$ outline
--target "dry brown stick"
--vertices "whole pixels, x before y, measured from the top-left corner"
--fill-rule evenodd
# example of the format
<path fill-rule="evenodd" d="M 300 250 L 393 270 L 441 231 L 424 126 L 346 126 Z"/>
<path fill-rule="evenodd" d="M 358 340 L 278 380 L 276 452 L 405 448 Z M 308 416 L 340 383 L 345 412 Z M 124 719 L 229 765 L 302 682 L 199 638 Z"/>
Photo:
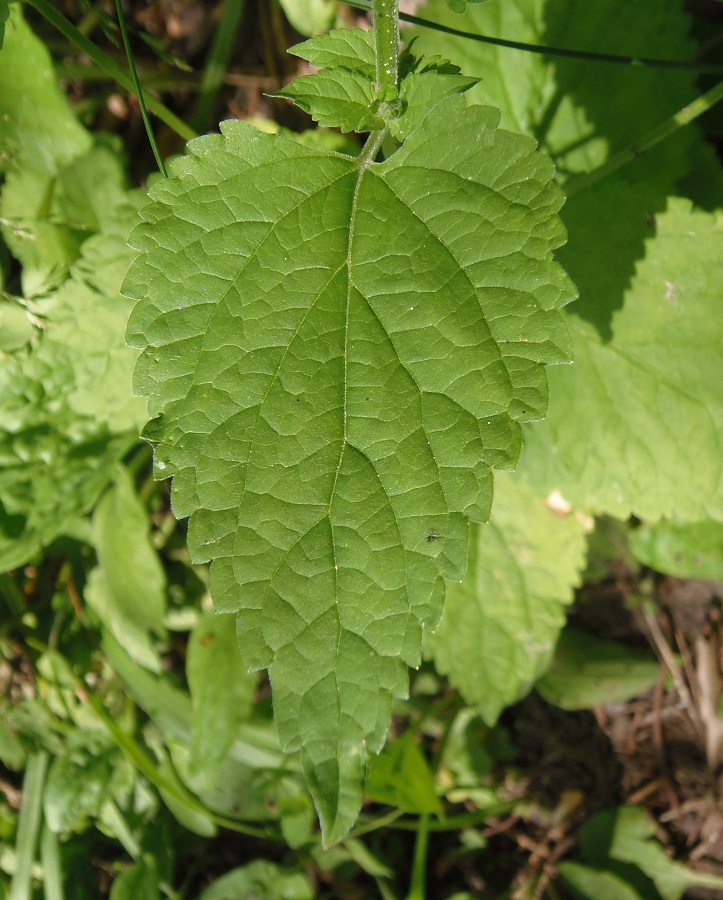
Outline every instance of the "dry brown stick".
<path fill-rule="evenodd" d="M 684 680 L 671 648 L 654 614 L 644 602 L 634 609 L 634 614 L 642 631 L 648 633 L 654 648 L 673 679 L 674 685 L 682 704 L 695 728 L 698 729 L 701 739 L 704 739 L 704 731 L 703 724 L 698 711 L 695 706 L 692 695 Z"/>

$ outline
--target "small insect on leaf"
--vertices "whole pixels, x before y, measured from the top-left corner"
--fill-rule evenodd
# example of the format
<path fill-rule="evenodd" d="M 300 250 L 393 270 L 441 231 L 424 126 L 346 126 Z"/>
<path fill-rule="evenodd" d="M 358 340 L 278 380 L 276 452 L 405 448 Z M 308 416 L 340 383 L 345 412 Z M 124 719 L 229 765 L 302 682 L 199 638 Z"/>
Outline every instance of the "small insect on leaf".
<path fill-rule="evenodd" d="M 427 530 L 425 538 L 428 543 L 436 542 L 440 540 L 442 536 L 438 531 L 429 529 L 431 530 Z"/>

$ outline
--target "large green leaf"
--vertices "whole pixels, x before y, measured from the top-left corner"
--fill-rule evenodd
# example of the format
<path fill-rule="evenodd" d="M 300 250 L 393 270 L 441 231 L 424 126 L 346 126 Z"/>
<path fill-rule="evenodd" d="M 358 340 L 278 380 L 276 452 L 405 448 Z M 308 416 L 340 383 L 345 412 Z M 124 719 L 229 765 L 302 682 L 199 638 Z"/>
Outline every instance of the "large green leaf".
<path fill-rule="evenodd" d="M 692 209 L 689 201 L 670 199 L 667 211 L 655 219 L 656 234 L 647 241 L 645 258 L 639 262 L 622 309 L 615 311 L 616 297 L 604 272 L 610 258 L 584 258 L 575 244 L 590 246 L 597 222 L 588 218 L 589 204 L 567 213 L 575 222 L 568 255 L 582 274 L 587 268 L 585 301 L 601 316 L 611 315 L 612 337 L 607 341 L 589 323 L 569 314 L 575 341 L 575 366 L 551 373 L 551 390 L 555 401 L 545 422 L 528 433 L 520 469 L 545 493 L 558 489 L 573 505 L 626 518 L 632 513 L 651 522 L 663 516 L 691 520 L 723 517 L 723 473 L 720 462 L 723 443 L 723 406 L 720 389 L 720 349 L 723 332 L 719 295 L 723 274 L 723 259 L 720 253 L 723 219 Z M 614 180 L 596 190 L 597 209 L 613 203 L 624 222 L 628 207 L 635 209 L 635 190 Z"/>
<path fill-rule="evenodd" d="M 468 520 L 486 519 L 491 501 L 491 465 L 513 466 L 518 453 L 519 421 L 543 415 L 548 391 L 542 363 L 569 359 L 568 337 L 556 308 L 572 298 L 573 288 L 550 254 L 565 237 L 555 214 L 562 196 L 551 183 L 552 168 L 528 139 L 497 129 L 498 113 L 453 97 L 440 102 L 399 150 L 383 163 L 308 148 L 237 122 L 223 123 L 222 134 L 191 142 L 189 156 L 174 163 L 172 177 L 155 188 L 133 241 L 141 253 L 124 286 L 139 301 L 130 321 L 129 341 L 143 350 L 136 372 L 136 387 L 151 398 L 148 437 L 155 443 L 158 475 L 173 475 L 175 514 L 190 517 L 189 545 L 195 561 L 213 559 L 212 588 L 218 609 L 238 612 L 242 653 L 252 667 L 269 667 L 280 739 L 288 750 L 300 749 L 327 840 L 338 840 L 351 825 L 359 808 L 366 751 L 378 752 L 385 739 L 392 698 L 407 693 L 406 665 L 419 664 L 422 630 L 436 626 L 444 588 L 442 576 L 461 578 L 467 550 Z"/>
<path fill-rule="evenodd" d="M 493 725 L 504 708 L 525 695 L 550 662 L 560 630 L 565 622 L 565 605 L 570 602 L 585 559 L 584 527 L 574 515 L 559 517 L 519 478 L 496 476 L 495 501 L 490 523 L 474 528 L 469 568 L 462 582 L 448 585 L 443 618 L 437 632 L 429 638 L 428 647 L 438 669 L 459 689 L 468 704 L 477 707 L 486 723 Z"/>

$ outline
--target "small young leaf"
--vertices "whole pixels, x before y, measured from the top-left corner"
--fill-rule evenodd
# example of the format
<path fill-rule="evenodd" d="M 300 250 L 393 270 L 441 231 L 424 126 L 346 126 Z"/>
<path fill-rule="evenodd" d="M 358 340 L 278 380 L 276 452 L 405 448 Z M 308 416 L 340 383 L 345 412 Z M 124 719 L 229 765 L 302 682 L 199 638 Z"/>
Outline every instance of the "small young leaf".
<path fill-rule="evenodd" d="M 390 131 L 394 137 L 401 141 L 419 127 L 434 105 L 446 97 L 466 91 L 478 83 L 479 79 L 462 76 L 457 68 L 441 57 L 413 59 L 410 71 L 403 75 L 400 86 L 401 113 L 390 122 Z M 405 54 L 402 60 L 402 70 L 409 56 Z"/>
<path fill-rule="evenodd" d="M 334 69 L 296 78 L 292 83 L 274 95 L 291 100 L 307 112 L 322 126 L 339 127 L 342 132 L 378 130 L 384 126 L 384 120 L 374 113 L 375 98 L 372 82 L 365 76 L 353 71 L 341 69 Z"/>
<path fill-rule="evenodd" d="M 126 868 L 115 878 L 110 893 L 110 900 L 160 900 L 161 895 L 159 882 L 158 867 L 155 859 L 151 854 L 145 853 L 136 861 Z"/>
<path fill-rule="evenodd" d="M 376 65 L 373 33 L 356 27 L 349 29 L 336 29 L 290 48 L 290 53 L 306 60 L 319 69 L 341 68 L 361 74 L 372 80 L 376 75 Z"/>
<path fill-rule="evenodd" d="M 79 830 L 83 828 L 85 819 L 90 816 L 96 816 L 107 798 L 112 795 L 114 785 L 124 778 L 127 765 L 123 765 L 117 749 L 104 731 L 76 730 L 66 740 L 62 755 L 55 757 L 49 771 L 43 797 L 44 817 L 50 828 L 56 833 Z"/>
<path fill-rule="evenodd" d="M 653 882 L 658 893 L 665 900 L 680 900 L 688 887 L 698 886 L 720 891 L 723 887 L 723 877 L 711 873 L 695 871 L 669 858 L 656 838 L 657 825 L 643 808 L 632 806 L 623 806 L 616 809 L 600 812 L 587 821 L 580 832 L 580 842 L 584 857 L 598 867 L 605 867 L 618 874 L 630 872 L 635 866 Z"/>
<path fill-rule="evenodd" d="M 372 759 L 365 788 L 366 797 L 374 801 L 402 809 L 409 813 L 423 813 L 442 814 L 442 807 L 434 787 L 434 780 L 428 764 L 421 750 L 416 742 L 414 733 L 410 730 L 401 737 L 386 746 L 378 757 Z"/>
<path fill-rule="evenodd" d="M 189 155 L 173 164 L 173 176 L 156 187 L 133 241 L 142 252 L 125 282 L 128 294 L 140 300 L 129 324 L 129 341 L 143 350 L 136 372 L 136 387 L 149 396 L 158 475 L 173 475 L 175 514 L 190 517 L 189 545 L 194 560 L 213 559 L 212 588 L 218 609 L 239 614 L 239 642 L 248 665 L 269 668 L 282 745 L 300 751 L 327 841 L 340 840 L 354 821 L 361 801 L 366 754 L 383 746 L 393 697 L 406 694 L 406 666 L 420 661 L 422 630 L 437 624 L 444 576 L 461 578 L 467 550 L 467 521 L 486 518 L 491 500 L 490 465 L 513 465 L 519 447 L 519 421 L 542 416 L 548 398 L 543 363 L 569 359 L 569 338 L 556 308 L 571 300 L 574 290 L 551 253 L 565 238 L 556 216 L 562 197 L 551 182 L 552 167 L 529 140 L 497 129 L 498 114 L 454 97 L 439 102 L 405 144 L 383 163 L 308 148 L 236 121 L 222 124 L 222 134 L 190 142 Z"/>
<path fill-rule="evenodd" d="M 607 900 L 643 900 L 642 896 L 629 884 L 621 877 L 603 868 L 596 868 L 571 861 L 565 861 L 557 866 L 559 874 L 566 886 L 578 900 L 599 900 L 603 897 Z"/>

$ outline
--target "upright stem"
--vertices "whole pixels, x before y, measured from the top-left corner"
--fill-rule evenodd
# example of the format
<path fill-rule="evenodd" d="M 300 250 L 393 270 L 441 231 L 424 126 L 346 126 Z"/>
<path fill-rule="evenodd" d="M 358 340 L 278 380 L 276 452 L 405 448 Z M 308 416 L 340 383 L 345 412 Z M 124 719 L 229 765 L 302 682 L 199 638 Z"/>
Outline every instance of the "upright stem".
<path fill-rule="evenodd" d="M 398 79 L 400 33 L 399 28 L 399 0 L 374 0 L 373 9 L 376 61 L 376 77 L 378 93 L 382 98 L 389 93 L 396 94 Z"/>

